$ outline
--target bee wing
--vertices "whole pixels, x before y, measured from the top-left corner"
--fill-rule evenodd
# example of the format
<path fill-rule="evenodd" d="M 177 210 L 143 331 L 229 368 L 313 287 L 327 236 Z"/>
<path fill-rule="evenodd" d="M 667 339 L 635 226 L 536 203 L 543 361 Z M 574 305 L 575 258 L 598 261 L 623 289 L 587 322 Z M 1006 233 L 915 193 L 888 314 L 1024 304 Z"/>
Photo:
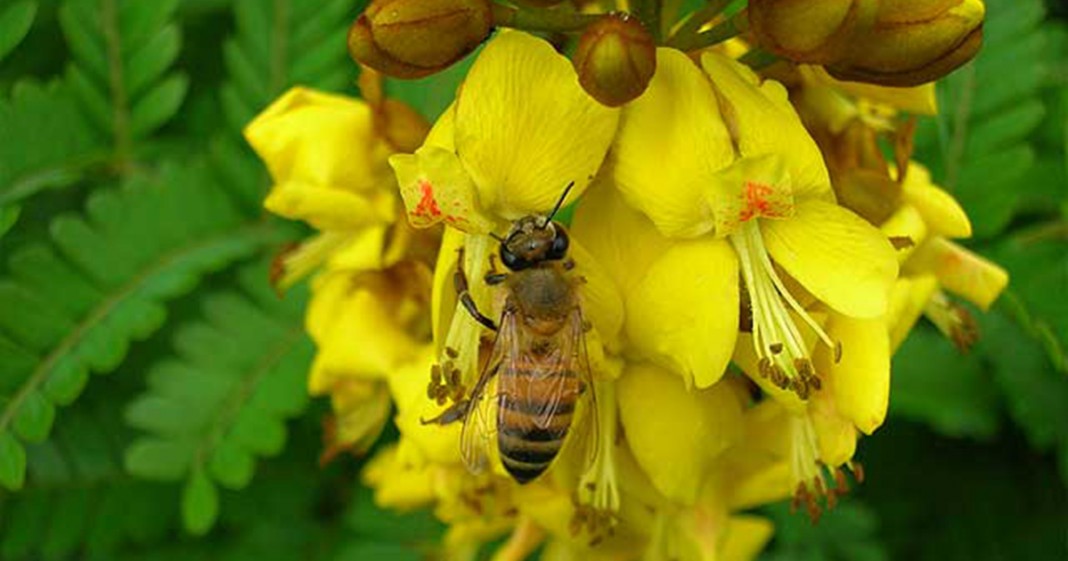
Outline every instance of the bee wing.
<path fill-rule="evenodd" d="M 577 307 L 570 315 L 566 324 L 554 337 L 549 346 L 551 352 L 536 354 L 530 351 L 539 344 L 529 339 L 533 336 L 520 330 L 510 350 L 510 356 L 502 365 L 502 369 L 509 369 L 508 375 L 502 375 L 499 382 L 501 407 L 513 411 L 520 411 L 524 414 L 512 416 L 511 424 L 528 431 L 536 430 L 542 432 L 546 441 L 564 437 L 572 425 L 570 421 L 576 402 L 584 391 L 592 391 L 585 352 L 581 312 Z M 560 422 L 566 414 L 569 423 Z"/>
<path fill-rule="evenodd" d="M 482 373 L 471 393 L 470 400 L 461 431 L 460 442 L 461 458 L 470 472 L 477 474 L 484 472 L 489 463 L 489 450 L 496 432 L 493 410 L 495 392 L 493 379 L 499 370 L 507 348 L 512 346 L 516 331 L 514 314 L 506 309 L 501 318 L 491 354 L 483 369 Z"/>
<path fill-rule="evenodd" d="M 574 346 L 575 358 L 575 370 L 583 384 L 583 395 L 587 396 L 582 411 L 582 418 L 577 421 L 577 442 L 585 452 L 587 466 L 592 466 L 599 451 L 600 428 L 596 394 L 592 374 L 585 334 L 586 330 L 586 323 L 582 315 L 580 308 L 576 308 L 571 318 L 571 322 L 574 326 L 577 342 Z M 615 407 L 612 402 L 608 406 Z"/>

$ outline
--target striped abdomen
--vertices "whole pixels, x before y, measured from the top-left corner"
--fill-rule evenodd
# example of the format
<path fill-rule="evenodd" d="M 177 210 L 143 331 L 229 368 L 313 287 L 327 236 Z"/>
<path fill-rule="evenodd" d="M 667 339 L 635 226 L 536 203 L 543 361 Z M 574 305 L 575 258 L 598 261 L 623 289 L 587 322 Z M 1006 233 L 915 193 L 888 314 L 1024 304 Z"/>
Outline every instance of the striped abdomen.
<path fill-rule="evenodd" d="M 575 373 L 570 371 L 555 372 L 542 369 L 536 360 L 528 360 L 521 363 L 508 365 L 502 368 L 498 385 L 498 445 L 502 464 L 518 483 L 525 483 L 534 479 L 546 470 L 561 448 L 571 425 L 576 400 L 580 392 L 581 383 Z"/>

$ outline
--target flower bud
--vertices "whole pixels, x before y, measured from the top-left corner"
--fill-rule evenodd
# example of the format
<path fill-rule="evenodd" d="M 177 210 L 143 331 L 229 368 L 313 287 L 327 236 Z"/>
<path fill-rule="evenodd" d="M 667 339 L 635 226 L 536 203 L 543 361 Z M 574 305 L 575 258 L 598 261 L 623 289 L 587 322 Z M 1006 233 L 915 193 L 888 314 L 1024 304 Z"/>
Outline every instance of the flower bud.
<path fill-rule="evenodd" d="M 750 0 L 748 10 L 751 30 L 764 49 L 789 60 L 814 64 L 828 64 L 838 61 L 846 54 L 853 39 L 873 24 L 880 3 L 876 0 Z"/>
<path fill-rule="evenodd" d="M 348 37 L 348 46 L 351 56 L 357 61 L 390 76 L 401 78 L 419 78 L 442 70 L 467 55 L 490 35 L 493 22 L 490 0 L 375 0 L 353 24 Z"/>
<path fill-rule="evenodd" d="M 797 62 L 825 65 L 833 76 L 840 79 L 894 86 L 912 86 L 937 79 L 970 60 L 976 53 L 981 43 L 984 8 L 981 0 L 751 0 L 749 4 L 750 26 L 761 47 L 782 57 Z"/>
<path fill-rule="evenodd" d="M 953 3 L 942 0 L 928 0 L 916 2 L 883 2 L 876 25 L 868 32 L 857 38 L 851 50 L 853 56 L 828 66 L 828 71 L 838 79 L 874 83 L 891 86 L 914 86 L 940 78 L 972 59 L 981 47 L 984 6 L 981 0 L 959 0 Z"/>
<path fill-rule="evenodd" d="M 656 65 L 656 50 L 653 38 L 637 19 L 624 14 L 608 14 L 589 26 L 582 35 L 573 58 L 573 63 L 582 86 L 591 96 L 606 106 L 613 107 L 622 105 L 636 98 L 644 92 L 654 74 Z"/>

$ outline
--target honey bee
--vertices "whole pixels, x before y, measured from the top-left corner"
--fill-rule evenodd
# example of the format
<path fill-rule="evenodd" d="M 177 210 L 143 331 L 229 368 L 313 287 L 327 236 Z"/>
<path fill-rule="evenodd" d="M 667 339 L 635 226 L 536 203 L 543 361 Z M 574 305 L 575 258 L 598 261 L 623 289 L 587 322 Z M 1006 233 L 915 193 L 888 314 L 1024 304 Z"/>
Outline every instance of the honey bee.
<path fill-rule="evenodd" d="M 504 287 L 505 297 L 499 323 L 481 313 L 469 293 L 461 259 L 454 281 L 460 302 L 477 321 L 496 333 L 492 351 L 468 399 L 459 402 L 432 422 L 446 423 L 464 418 L 461 434 L 461 456 L 469 470 L 476 473 L 483 471 L 488 463 L 486 451 L 494 429 L 501 462 L 510 475 L 520 484 L 534 480 L 547 469 L 559 452 L 571 428 L 578 398 L 586 392 L 593 398 L 584 334 L 586 329 L 576 288 L 584 279 L 570 273 L 576 264 L 568 256 L 569 238 L 564 226 L 552 220 L 573 185 L 568 185 L 552 212 L 545 216 L 530 215 L 515 221 L 506 237 L 500 238 L 498 257 L 509 272 L 501 273 L 492 270 L 483 279 L 490 285 Z M 487 398 L 487 389 L 496 376 L 495 400 Z M 493 401 L 497 406 L 495 427 L 490 421 Z"/>

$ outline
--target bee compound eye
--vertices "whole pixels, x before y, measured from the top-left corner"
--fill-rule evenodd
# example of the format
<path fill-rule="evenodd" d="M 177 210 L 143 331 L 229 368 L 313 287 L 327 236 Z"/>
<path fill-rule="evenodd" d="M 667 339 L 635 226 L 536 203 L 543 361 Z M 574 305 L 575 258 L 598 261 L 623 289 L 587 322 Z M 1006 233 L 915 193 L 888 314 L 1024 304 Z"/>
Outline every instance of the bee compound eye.
<path fill-rule="evenodd" d="M 551 245 L 548 257 L 551 259 L 558 260 L 566 257 L 569 246 L 569 238 L 564 228 L 558 226 L 555 230 L 555 235 Z"/>
<path fill-rule="evenodd" d="M 506 245 L 502 243 L 499 250 L 501 261 L 505 267 L 512 271 L 518 271 L 529 267 L 530 263 L 512 252 Z"/>

